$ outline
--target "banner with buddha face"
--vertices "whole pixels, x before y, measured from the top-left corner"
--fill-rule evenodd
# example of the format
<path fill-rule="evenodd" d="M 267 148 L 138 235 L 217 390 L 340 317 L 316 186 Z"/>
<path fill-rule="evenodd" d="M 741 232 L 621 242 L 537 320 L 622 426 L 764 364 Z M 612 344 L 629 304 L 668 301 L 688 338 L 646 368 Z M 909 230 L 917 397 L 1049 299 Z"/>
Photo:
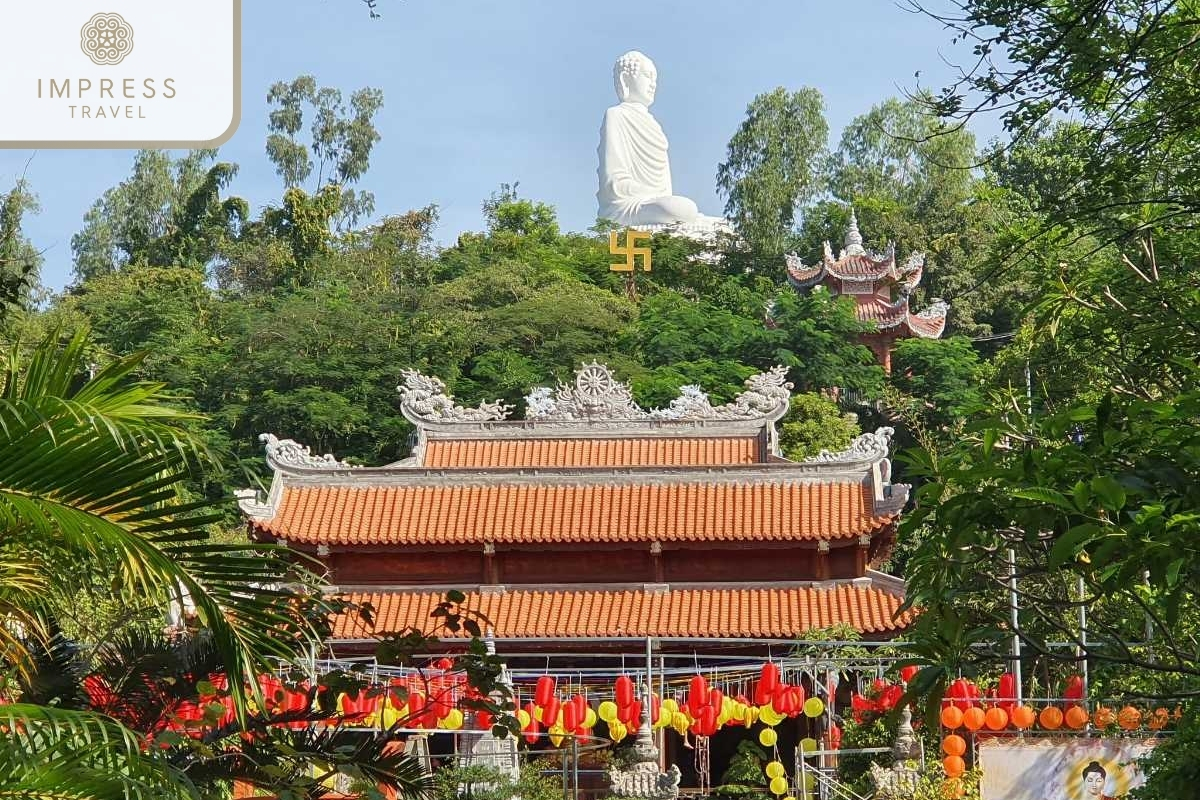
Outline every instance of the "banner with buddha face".
<path fill-rule="evenodd" d="M 1153 739 L 1041 738 L 1022 739 L 992 739 L 979 743 L 979 763 L 982 771 L 981 800 L 1113 800 L 1124 797 L 1145 782 L 1139 761 L 1147 755 L 1157 742 Z"/>

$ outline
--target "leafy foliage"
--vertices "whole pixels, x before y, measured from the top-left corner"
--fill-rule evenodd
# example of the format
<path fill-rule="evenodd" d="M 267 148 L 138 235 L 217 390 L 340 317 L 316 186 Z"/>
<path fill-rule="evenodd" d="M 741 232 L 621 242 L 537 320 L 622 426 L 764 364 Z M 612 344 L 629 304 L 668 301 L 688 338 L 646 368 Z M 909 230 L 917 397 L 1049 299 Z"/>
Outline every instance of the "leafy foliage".
<path fill-rule="evenodd" d="M 795 92 L 780 87 L 756 97 L 747 108 L 746 118 L 729 143 L 726 160 L 717 170 L 717 187 L 726 198 L 725 211 L 734 221 L 739 232 L 756 250 L 768 257 L 778 257 L 786 249 L 797 210 L 819 192 L 828 128 L 823 112 L 823 99 L 818 91 L 807 87 Z"/>

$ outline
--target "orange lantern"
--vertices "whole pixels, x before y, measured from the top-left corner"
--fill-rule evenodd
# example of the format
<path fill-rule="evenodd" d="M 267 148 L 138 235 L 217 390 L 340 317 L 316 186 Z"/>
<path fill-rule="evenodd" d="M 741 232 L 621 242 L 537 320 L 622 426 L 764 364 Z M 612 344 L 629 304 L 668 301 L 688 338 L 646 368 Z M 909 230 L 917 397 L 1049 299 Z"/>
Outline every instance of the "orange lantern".
<path fill-rule="evenodd" d="M 957 778 L 963 775 L 965 771 L 965 763 L 962 757 L 953 755 L 948 755 L 943 760 L 943 767 L 948 778 Z"/>
<path fill-rule="evenodd" d="M 1020 730 L 1025 730 L 1033 726 L 1036 720 L 1036 712 L 1029 706 L 1020 705 L 1013 708 L 1010 715 L 1013 725 Z"/>
<path fill-rule="evenodd" d="M 1107 728 L 1116 723 L 1116 715 L 1112 709 L 1107 707 L 1102 706 L 1097 708 L 1094 714 L 1094 724 L 1099 728 Z"/>
<path fill-rule="evenodd" d="M 988 710 L 985 714 L 985 724 L 988 729 L 992 731 L 999 731 L 1007 727 L 1009 716 L 1005 710 L 999 707 L 995 707 Z"/>
<path fill-rule="evenodd" d="M 973 732 L 980 730 L 985 725 L 986 713 L 982 708 L 976 706 L 967 709 L 963 714 L 963 723 L 967 729 Z"/>
<path fill-rule="evenodd" d="M 1057 730 L 1062 726 L 1064 719 L 1063 712 L 1058 708 L 1054 706 L 1046 706 L 1040 713 L 1038 718 L 1040 726 L 1047 730 Z"/>
<path fill-rule="evenodd" d="M 943 726 L 951 730 L 961 727 L 963 723 L 963 712 L 955 706 L 946 706 L 941 711 L 940 716 L 940 720 Z"/>
<path fill-rule="evenodd" d="M 960 757 L 964 755 L 966 751 L 966 742 L 964 738 L 956 734 L 950 734 L 943 739 L 942 744 L 942 749 L 947 755 Z"/>
<path fill-rule="evenodd" d="M 1162 730 L 1168 725 L 1170 718 L 1170 712 L 1165 708 L 1160 707 L 1156 709 L 1151 717 L 1148 721 L 1148 727 L 1152 730 Z"/>
<path fill-rule="evenodd" d="M 1066 725 L 1073 730 L 1078 730 L 1082 729 L 1088 724 L 1090 717 L 1087 711 L 1081 706 L 1076 705 L 1069 708 L 1064 717 Z"/>
<path fill-rule="evenodd" d="M 948 779 L 943 783 L 942 790 L 942 796 L 947 800 L 958 800 L 965 796 L 966 791 L 962 781 L 958 779 Z"/>
<path fill-rule="evenodd" d="M 1139 728 L 1141 721 L 1141 712 L 1136 708 L 1132 706 L 1125 706 L 1118 714 L 1117 720 L 1120 727 L 1125 730 L 1133 730 Z"/>

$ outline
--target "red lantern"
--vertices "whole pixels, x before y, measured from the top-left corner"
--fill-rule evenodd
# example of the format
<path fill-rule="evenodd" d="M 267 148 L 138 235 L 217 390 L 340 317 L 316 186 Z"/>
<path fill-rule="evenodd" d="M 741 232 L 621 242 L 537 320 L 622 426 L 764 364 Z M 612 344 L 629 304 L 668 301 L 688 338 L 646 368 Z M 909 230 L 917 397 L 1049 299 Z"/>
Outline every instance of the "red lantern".
<path fill-rule="evenodd" d="M 540 676 L 536 684 L 534 699 L 536 705 L 544 707 L 554 694 L 555 690 L 555 679 L 551 676 Z"/>
<path fill-rule="evenodd" d="M 658 724 L 661 716 L 661 699 L 656 695 L 651 695 L 651 724 Z"/>
<path fill-rule="evenodd" d="M 902 681 L 909 684 L 919 671 L 919 667 L 915 665 L 910 665 L 901 668 L 899 673 Z"/>
<path fill-rule="evenodd" d="M 709 690 L 708 704 L 717 710 L 719 715 L 723 705 L 724 697 L 723 692 L 715 687 Z"/>
<path fill-rule="evenodd" d="M 701 675 L 696 675 L 691 679 L 687 704 L 694 717 L 698 718 L 700 710 L 707 705 L 708 695 L 708 688 L 705 680 Z"/>
<path fill-rule="evenodd" d="M 549 700 L 541 705 L 542 711 L 542 723 L 548 728 L 556 724 L 561 708 L 561 704 L 557 697 L 552 696 Z"/>
<path fill-rule="evenodd" d="M 573 733 L 577 730 L 581 721 L 578 714 L 578 709 L 576 704 L 572 702 L 566 702 L 562 707 L 563 729 Z"/>
<path fill-rule="evenodd" d="M 618 707 L 622 707 L 627 706 L 633 702 L 634 696 L 634 688 L 632 680 L 627 675 L 622 675 L 616 678 L 614 689 L 615 701 Z"/>
<path fill-rule="evenodd" d="M 363 689 L 355 695 L 343 695 L 341 706 L 345 720 L 362 720 L 370 714 L 375 704 L 374 698 L 369 697 L 367 690 Z"/>
<path fill-rule="evenodd" d="M 715 734 L 716 730 L 716 723 L 717 715 L 715 709 L 710 706 L 705 706 L 701 711 L 697 719 L 698 728 L 696 733 L 706 736 L 711 736 Z"/>
<path fill-rule="evenodd" d="M 768 704 L 771 699 L 771 692 L 768 691 L 763 681 L 759 680 L 754 682 L 752 694 L 754 699 L 754 705 L 762 706 Z"/>
<path fill-rule="evenodd" d="M 760 673 L 760 684 L 763 690 L 768 697 L 773 695 L 779 684 L 779 668 L 771 662 L 763 663 Z"/>
<path fill-rule="evenodd" d="M 481 730 L 487 731 L 491 729 L 494 723 L 494 717 L 489 711 L 478 711 L 476 714 L 476 719 L 477 727 Z"/>
<path fill-rule="evenodd" d="M 861 723 L 867 714 L 876 713 L 880 710 L 877 703 L 871 699 L 853 692 L 851 696 L 851 704 L 852 714 L 855 721 Z"/>
<path fill-rule="evenodd" d="M 1010 713 L 1016 702 L 1016 682 L 1015 675 L 1009 671 L 1001 675 L 998 683 L 998 687 L 996 695 L 998 700 L 997 706 Z"/>
<path fill-rule="evenodd" d="M 524 709 L 529 717 L 529 723 L 525 726 L 524 731 L 525 740 L 531 744 L 538 740 L 539 724 L 535 714 L 535 705 L 533 702 L 525 703 Z"/>
<path fill-rule="evenodd" d="M 1063 696 L 1065 700 L 1074 701 L 1081 701 L 1084 697 L 1084 684 L 1082 676 L 1078 675 L 1072 675 L 1067 681 Z"/>
<path fill-rule="evenodd" d="M 903 696 L 904 690 L 899 684 L 891 684 L 884 689 L 879 695 L 878 704 L 883 711 L 889 711 L 897 705 Z"/>
<path fill-rule="evenodd" d="M 978 688 L 971 682 L 963 678 L 959 678 L 952 682 L 948 688 L 947 695 L 953 705 L 961 711 L 965 711 L 975 704 L 973 698 L 978 698 Z"/>
<path fill-rule="evenodd" d="M 830 749 L 839 751 L 842 739 L 842 729 L 836 725 L 832 725 L 829 730 L 829 735 Z"/>
<path fill-rule="evenodd" d="M 588 708 L 588 704 L 586 698 L 581 694 L 576 693 L 571 699 L 571 703 L 575 705 L 577 717 L 581 722 L 585 719 Z"/>

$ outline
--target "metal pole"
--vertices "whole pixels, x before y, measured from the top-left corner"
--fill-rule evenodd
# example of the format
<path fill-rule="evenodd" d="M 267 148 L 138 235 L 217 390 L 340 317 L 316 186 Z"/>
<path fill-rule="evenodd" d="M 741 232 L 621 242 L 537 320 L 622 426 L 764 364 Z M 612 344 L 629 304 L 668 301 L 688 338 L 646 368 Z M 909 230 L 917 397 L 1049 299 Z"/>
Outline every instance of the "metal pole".
<path fill-rule="evenodd" d="M 1030 431 L 1032 431 L 1033 417 L 1032 385 L 1030 364 L 1028 359 L 1025 364 L 1025 378 L 1026 386 L 1027 412 L 1029 419 L 1029 423 Z"/>
<path fill-rule="evenodd" d="M 1012 671 L 1015 679 L 1017 703 L 1021 703 L 1023 696 L 1021 657 L 1021 645 L 1020 638 L 1017 632 L 1019 627 L 1019 599 L 1017 591 L 1017 578 L 1015 549 L 1009 548 L 1008 553 L 1010 609 L 1010 624 L 1013 632 L 1011 650 L 1013 661 Z"/>
<path fill-rule="evenodd" d="M 574 734 L 571 735 L 572 753 L 572 787 L 574 800 L 578 800 L 579 794 L 578 740 Z"/>
<path fill-rule="evenodd" d="M 1084 604 L 1085 594 L 1085 584 L 1083 576 L 1078 576 L 1077 581 L 1077 587 L 1080 603 L 1078 615 L 1079 625 L 1080 646 L 1076 650 L 1079 661 L 1084 690 L 1084 699 L 1088 696 L 1089 676 L 1089 671 L 1087 655 L 1087 609 Z"/>

